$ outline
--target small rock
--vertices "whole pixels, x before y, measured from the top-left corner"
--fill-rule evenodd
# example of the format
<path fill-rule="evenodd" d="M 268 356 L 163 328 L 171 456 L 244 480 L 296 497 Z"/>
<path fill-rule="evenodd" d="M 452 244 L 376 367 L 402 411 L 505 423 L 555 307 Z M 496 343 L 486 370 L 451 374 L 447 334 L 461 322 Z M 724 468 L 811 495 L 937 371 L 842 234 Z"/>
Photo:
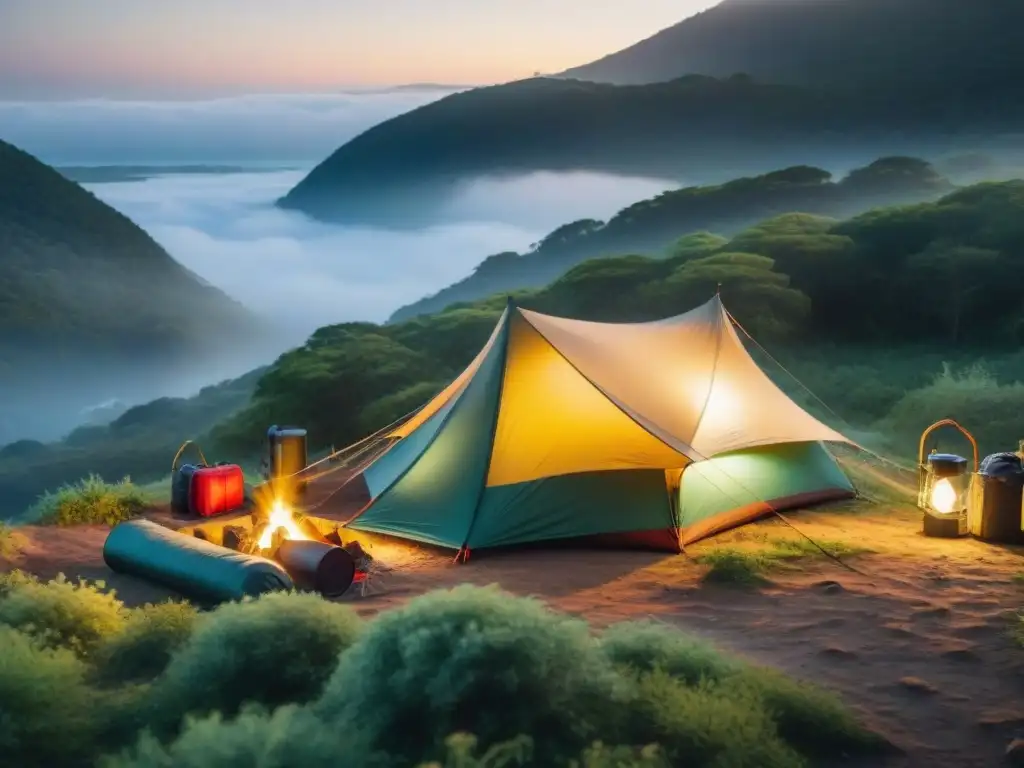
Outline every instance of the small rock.
<path fill-rule="evenodd" d="M 899 684 L 908 690 L 918 694 L 931 695 L 938 693 L 936 688 L 922 679 L 910 676 L 899 679 Z"/>
<path fill-rule="evenodd" d="M 842 585 L 834 581 L 824 581 L 815 584 L 816 587 L 828 594 L 838 593 L 844 591 Z"/>
<path fill-rule="evenodd" d="M 1008 745 L 1005 751 L 1006 758 L 1010 765 L 1017 766 L 1024 766 L 1024 739 L 1018 738 L 1014 738 Z"/>

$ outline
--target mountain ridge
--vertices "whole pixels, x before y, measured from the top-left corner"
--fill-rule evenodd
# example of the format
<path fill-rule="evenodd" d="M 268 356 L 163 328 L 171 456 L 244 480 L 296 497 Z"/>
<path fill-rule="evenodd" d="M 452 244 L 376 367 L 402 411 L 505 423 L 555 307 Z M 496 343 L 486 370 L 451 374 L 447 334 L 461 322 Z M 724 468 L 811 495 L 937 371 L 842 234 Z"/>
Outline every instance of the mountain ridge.
<path fill-rule="evenodd" d="M 1011 81 L 1024 73 L 1016 32 L 1024 23 L 1024 5 L 990 0 L 830 0 L 726 0 L 621 50 L 555 75 L 561 77 L 619 84 L 640 84 L 666 81 L 689 74 L 723 77 L 742 71 L 762 80 L 790 84 L 882 89 L 904 86 L 949 88 L 981 83 L 995 75 Z"/>

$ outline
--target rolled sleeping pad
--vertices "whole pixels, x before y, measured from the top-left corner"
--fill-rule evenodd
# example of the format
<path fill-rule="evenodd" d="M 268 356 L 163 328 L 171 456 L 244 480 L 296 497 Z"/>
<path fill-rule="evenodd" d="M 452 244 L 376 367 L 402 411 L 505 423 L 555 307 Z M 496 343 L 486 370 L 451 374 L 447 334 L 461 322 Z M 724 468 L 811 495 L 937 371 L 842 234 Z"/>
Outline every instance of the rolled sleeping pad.
<path fill-rule="evenodd" d="M 133 575 L 161 584 L 197 601 L 212 603 L 231 601 L 275 591 L 289 591 L 295 588 L 292 580 L 280 565 L 265 558 L 240 553 L 145 520 L 133 520 L 116 525 L 107 536 L 103 550 L 104 561 L 113 571 Z"/>
<path fill-rule="evenodd" d="M 356 572 L 355 562 L 351 554 L 341 547 L 313 540 L 284 540 L 275 555 L 297 587 L 304 590 L 315 591 L 326 597 L 338 597 L 345 593 L 354 581 Z"/>

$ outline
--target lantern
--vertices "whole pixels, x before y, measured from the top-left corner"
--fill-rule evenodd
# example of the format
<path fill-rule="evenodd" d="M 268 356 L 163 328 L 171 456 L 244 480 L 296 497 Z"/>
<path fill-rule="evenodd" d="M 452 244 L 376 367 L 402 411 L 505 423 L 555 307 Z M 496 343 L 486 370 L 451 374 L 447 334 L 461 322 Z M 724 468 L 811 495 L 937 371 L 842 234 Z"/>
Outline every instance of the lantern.
<path fill-rule="evenodd" d="M 968 504 L 972 475 L 978 471 L 978 451 L 976 441 L 963 427 L 953 420 L 945 419 L 932 425 L 922 433 L 919 449 L 919 488 L 918 505 L 923 513 L 923 534 L 928 536 L 952 538 L 968 535 Z M 952 426 L 961 432 L 972 445 L 974 466 L 973 473 L 968 470 L 968 459 L 954 454 L 941 454 L 933 451 L 925 458 L 925 444 L 928 436 L 935 430 L 944 426 Z"/>

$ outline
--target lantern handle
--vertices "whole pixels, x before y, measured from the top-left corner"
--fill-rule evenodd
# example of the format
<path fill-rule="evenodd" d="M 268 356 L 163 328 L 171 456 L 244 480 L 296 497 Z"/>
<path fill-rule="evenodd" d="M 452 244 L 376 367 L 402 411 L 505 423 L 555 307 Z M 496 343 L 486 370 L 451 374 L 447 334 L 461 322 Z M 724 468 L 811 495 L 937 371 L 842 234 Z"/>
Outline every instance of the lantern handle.
<path fill-rule="evenodd" d="M 919 464 L 922 468 L 925 464 L 925 449 L 927 437 L 934 431 L 939 428 L 945 426 L 952 426 L 964 435 L 971 444 L 973 450 L 974 472 L 977 473 L 979 469 L 979 453 L 977 443 L 973 436 L 961 425 L 957 421 L 947 418 L 934 423 L 930 426 L 922 433 L 919 446 Z"/>

